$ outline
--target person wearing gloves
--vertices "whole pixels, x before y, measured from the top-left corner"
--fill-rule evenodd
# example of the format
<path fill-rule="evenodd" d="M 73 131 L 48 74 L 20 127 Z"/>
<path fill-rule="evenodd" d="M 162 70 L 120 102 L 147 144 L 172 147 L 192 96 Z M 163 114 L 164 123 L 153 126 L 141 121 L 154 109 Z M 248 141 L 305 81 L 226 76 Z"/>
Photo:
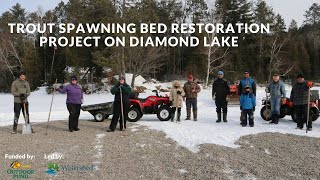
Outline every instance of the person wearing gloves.
<path fill-rule="evenodd" d="M 273 76 L 273 81 L 270 83 L 266 89 L 266 93 L 270 93 L 271 114 L 271 120 L 270 124 L 278 124 L 279 119 L 280 115 L 280 108 L 282 103 L 285 103 L 286 94 L 285 87 L 284 83 L 279 80 L 279 76 L 276 72 Z"/>
<path fill-rule="evenodd" d="M 242 122 L 241 123 L 242 127 L 248 126 L 247 125 L 247 120 L 249 117 L 249 123 L 250 127 L 252 127 L 254 126 L 253 113 L 255 111 L 256 101 L 255 97 L 249 86 L 247 86 L 244 88 L 244 92 L 241 94 L 240 99 L 240 109 L 242 114 L 243 114 L 242 118 Z"/>
<path fill-rule="evenodd" d="M 66 105 L 69 112 L 69 126 L 68 124 L 69 130 L 70 132 L 77 131 L 79 131 L 78 125 L 81 107 L 81 105 L 83 102 L 83 94 L 82 87 L 78 84 L 78 80 L 76 76 L 73 76 L 72 75 L 70 84 L 64 87 L 62 86 L 56 90 L 60 92 L 60 93 L 67 94 Z"/>
<path fill-rule="evenodd" d="M 180 122 L 181 110 L 181 109 L 183 105 L 183 98 L 185 95 L 185 93 L 182 87 L 181 88 L 181 83 L 178 81 L 174 81 L 172 85 L 172 90 L 171 88 L 169 99 L 171 106 L 171 122 L 175 121 L 174 120 L 176 110 L 177 108 L 177 122 Z"/>
<path fill-rule="evenodd" d="M 218 78 L 213 82 L 212 91 L 212 97 L 215 102 L 216 106 L 216 110 L 218 118 L 217 123 L 221 122 L 221 108 L 223 112 L 223 122 L 227 122 L 227 109 L 228 99 L 228 95 L 230 95 L 230 89 L 226 79 L 224 79 L 224 75 L 223 71 L 219 71 L 218 74 Z"/>
<path fill-rule="evenodd" d="M 108 129 L 107 132 L 114 132 L 116 128 L 118 121 L 120 122 L 120 129 L 122 132 L 125 128 L 126 130 L 126 121 L 128 118 L 128 114 L 130 106 L 130 95 L 132 91 L 131 87 L 125 82 L 125 78 L 124 76 L 120 76 L 119 78 L 119 82 L 111 89 L 111 92 L 114 96 L 115 94 L 114 100 L 113 111 L 113 115 L 112 120 Z M 121 94 L 122 96 L 122 103 L 121 100 Z M 122 112 L 123 114 L 124 117 L 122 117 Z M 122 122 L 122 118 L 123 120 L 123 125 Z M 123 113 L 122 111 L 123 109 Z M 119 118 L 120 116 L 120 120 Z"/>
<path fill-rule="evenodd" d="M 19 73 L 19 77 L 17 80 L 13 81 L 11 88 L 11 93 L 14 97 L 14 119 L 12 135 L 17 133 L 17 128 L 18 122 L 20 115 L 21 109 L 23 113 L 23 115 L 27 123 L 30 123 L 29 116 L 29 106 L 28 99 L 27 99 L 30 94 L 30 88 L 29 83 L 25 80 L 26 78 L 26 76 L 25 72 L 21 72 Z M 32 132 L 34 132 L 33 129 Z"/>
<path fill-rule="evenodd" d="M 196 83 L 195 84 L 194 79 L 192 75 L 189 75 L 188 78 L 188 82 L 185 83 L 183 88 L 185 93 L 186 101 L 187 118 L 184 120 L 190 120 L 191 118 L 191 105 L 193 109 L 193 115 L 194 121 L 197 121 L 197 98 L 198 94 L 201 90 L 200 86 Z"/>
<path fill-rule="evenodd" d="M 297 125 L 296 129 L 303 129 L 304 123 L 306 123 L 307 122 L 308 104 L 308 96 L 309 88 L 311 88 L 313 84 L 312 82 L 306 82 L 302 74 L 299 74 L 297 77 L 297 82 L 293 85 L 290 97 L 294 105 L 294 109 L 296 113 L 297 117 Z M 307 127 L 308 131 L 311 131 L 312 129 L 312 120 L 309 118 L 308 122 Z"/>

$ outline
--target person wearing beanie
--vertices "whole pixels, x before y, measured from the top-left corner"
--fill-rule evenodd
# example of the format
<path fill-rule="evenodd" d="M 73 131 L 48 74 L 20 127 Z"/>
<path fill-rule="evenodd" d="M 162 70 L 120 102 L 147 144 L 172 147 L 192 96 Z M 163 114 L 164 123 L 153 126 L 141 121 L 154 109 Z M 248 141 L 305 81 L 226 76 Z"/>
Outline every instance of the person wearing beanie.
<path fill-rule="evenodd" d="M 78 84 L 78 80 L 76 76 L 73 76 L 72 75 L 70 84 L 64 87 L 63 86 L 57 89 L 60 93 L 67 94 L 66 105 L 69 112 L 69 126 L 68 124 L 69 130 L 70 132 L 77 131 L 79 131 L 78 125 L 81 107 L 81 105 L 83 102 L 83 94 L 82 87 Z"/>
<path fill-rule="evenodd" d="M 268 86 L 266 90 L 267 93 L 270 93 L 270 97 L 271 113 L 271 120 L 270 124 L 278 124 L 278 123 L 280 116 L 280 108 L 282 103 L 286 103 L 285 102 L 286 95 L 285 86 L 283 82 L 279 80 L 279 76 L 276 72 L 274 75 L 273 73 L 273 80 Z"/>
<path fill-rule="evenodd" d="M 201 90 L 200 86 L 195 82 L 194 81 L 194 77 L 191 75 L 189 75 L 188 78 L 188 82 L 185 83 L 183 87 L 184 93 L 185 91 L 186 104 L 187 116 L 185 120 L 190 120 L 191 118 L 191 105 L 192 107 L 193 113 L 193 117 L 194 121 L 197 121 L 197 109 L 198 111 L 197 104 L 197 98 L 198 94 Z"/>
<path fill-rule="evenodd" d="M 128 118 L 128 114 L 130 106 L 130 95 L 132 91 L 131 87 L 126 83 L 124 75 L 119 77 L 119 82 L 111 89 L 111 93 L 116 96 L 114 98 L 113 112 L 113 116 L 111 122 L 109 126 L 109 129 L 107 129 L 107 132 L 114 132 L 116 128 L 118 121 L 120 124 L 120 130 L 122 131 L 127 128 L 126 127 L 126 121 Z M 125 117 L 122 117 L 121 106 L 123 109 L 123 116 Z M 122 96 L 122 103 L 121 100 L 121 94 Z M 123 119 L 123 124 L 122 122 Z"/>
<path fill-rule="evenodd" d="M 299 129 L 303 129 L 304 123 L 308 122 L 307 121 L 308 105 L 309 102 L 308 101 L 309 88 L 313 87 L 312 86 L 312 82 L 309 82 L 305 81 L 304 77 L 302 74 L 298 74 L 297 77 L 297 82 L 293 85 L 290 97 L 294 105 L 294 109 L 296 114 L 297 126 L 296 128 Z M 310 131 L 312 130 L 312 121 L 309 117 L 308 123 L 306 128 Z"/>
<path fill-rule="evenodd" d="M 240 99 L 240 109 L 243 115 L 242 118 L 242 124 L 241 122 L 242 127 L 248 126 L 247 125 L 247 121 L 249 118 L 249 123 L 250 127 L 252 127 L 254 126 L 254 122 L 253 113 L 255 110 L 256 102 L 255 97 L 249 86 L 246 86 L 244 92 L 241 94 Z"/>
<path fill-rule="evenodd" d="M 218 118 L 216 121 L 217 123 L 221 122 L 221 108 L 223 112 L 223 122 L 227 122 L 227 108 L 228 100 L 227 102 L 228 96 L 229 94 L 230 96 L 230 89 L 227 81 L 224 77 L 224 75 L 223 71 L 219 71 L 218 74 L 218 78 L 215 79 L 213 83 L 212 90 L 212 97 L 215 102 L 216 106 L 216 110 Z"/>
<path fill-rule="evenodd" d="M 30 88 L 29 84 L 26 80 L 26 74 L 25 72 L 21 72 L 18 74 L 19 78 L 17 80 L 13 81 L 11 88 L 11 93 L 14 97 L 14 119 L 12 135 L 17 133 L 17 128 L 18 122 L 20 115 L 21 110 L 23 113 L 23 115 L 27 123 L 30 123 L 29 116 L 29 105 L 28 98 L 30 95 Z M 33 129 L 32 132 L 34 132 Z"/>

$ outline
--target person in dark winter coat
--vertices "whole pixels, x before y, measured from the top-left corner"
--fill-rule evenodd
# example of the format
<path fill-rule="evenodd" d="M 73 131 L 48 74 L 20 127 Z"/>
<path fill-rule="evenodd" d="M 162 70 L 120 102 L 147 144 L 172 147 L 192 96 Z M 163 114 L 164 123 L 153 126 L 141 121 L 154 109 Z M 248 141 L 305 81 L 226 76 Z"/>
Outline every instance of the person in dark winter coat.
<path fill-rule="evenodd" d="M 297 82 L 293 85 L 290 97 L 291 101 L 292 100 L 297 117 L 297 129 L 303 129 L 303 125 L 307 122 L 308 104 L 308 94 L 309 88 L 313 87 L 312 86 L 312 82 L 308 82 L 304 80 L 304 78 L 302 74 L 299 74 L 297 77 Z M 312 120 L 309 119 L 307 128 L 310 132 L 312 129 Z"/>
<path fill-rule="evenodd" d="M 185 93 L 186 101 L 187 118 L 184 120 L 190 120 L 191 116 L 191 105 L 193 109 L 193 115 L 194 121 L 197 121 L 197 98 L 198 94 L 201 90 L 200 86 L 196 83 L 195 84 L 194 79 L 192 75 L 189 75 L 188 78 L 188 82 L 185 83 L 183 88 Z"/>
<path fill-rule="evenodd" d="M 14 97 L 14 120 L 13 129 L 12 133 L 15 134 L 17 133 L 17 128 L 18 122 L 20 115 L 21 109 L 23 113 L 23 115 L 27 123 L 30 123 L 29 116 L 29 106 L 28 99 L 27 99 L 30 94 L 30 88 L 29 83 L 24 79 L 26 79 L 26 75 L 24 72 L 20 72 L 19 75 L 19 79 L 13 81 L 11 88 L 11 93 Z M 26 111 L 26 115 L 25 113 Z"/>
<path fill-rule="evenodd" d="M 176 108 L 177 110 L 177 122 L 180 122 L 181 110 L 181 109 L 183 105 L 183 98 L 185 95 L 185 93 L 182 87 L 180 82 L 176 80 L 176 81 L 173 82 L 171 91 L 170 92 L 169 99 L 171 106 L 171 122 L 173 122 L 175 116 Z"/>
<path fill-rule="evenodd" d="M 250 87 L 248 86 L 246 86 L 244 91 L 245 92 L 241 94 L 240 99 L 240 109 L 243 115 L 242 118 L 242 127 L 245 127 L 247 124 L 247 120 L 249 116 L 249 123 L 250 127 L 252 127 L 254 126 L 254 122 L 253 113 L 255 110 L 256 102 L 254 94 L 251 91 Z"/>
<path fill-rule="evenodd" d="M 221 108 L 223 112 L 223 122 L 227 122 L 227 109 L 228 99 L 228 95 L 230 95 L 230 89 L 226 79 L 224 79 L 224 75 L 223 71 L 219 71 L 218 74 L 218 78 L 213 82 L 212 91 L 212 97 L 215 101 L 216 106 L 216 110 L 218 118 L 219 119 L 215 122 L 221 122 Z"/>
<path fill-rule="evenodd" d="M 71 79 L 71 83 L 64 87 L 62 86 L 56 90 L 63 94 L 65 93 L 67 94 L 66 105 L 69 112 L 69 123 L 68 127 L 70 132 L 77 131 L 79 131 L 78 125 L 81 107 L 81 105 L 83 102 L 83 95 L 82 88 L 78 83 L 77 77 L 76 76 L 72 76 Z"/>
<path fill-rule="evenodd" d="M 267 93 L 270 93 L 271 112 L 272 116 L 271 115 L 271 120 L 270 124 L 278 124 L 279 119 L 280 115 L 280 109 L 282 102 L 286 102 L 285 101 L 286 96 L 285 85 L 279 80 L 279 76 L 278 74 L 274 74 L 273 76 L 273 80 L 268 86 L 266 90 Z M 282 98 L 282 101 L 281 100 Z"/>
<path fill-rule="evenodd" d="M 114 132 L 116 128 L 118 121 L 120 122 L 120 129 L 122 132 L 125 128 L 126 130 L 126 121 L 128 118 L 128 114 L 130 106 L 130 95 L 132 91 L 130 86 L 125 82 L 125 78 L 124 76 L 120 76 L 119 78 L 119 82 L 111 89 L 111 92 L 114 96 L 115 94 L 113 109 L 113 115 L 112 120 L 108 129 L 107 132 Z M 121 94 L 122 96 L 122 105 L 121 102 Z M 125 117 L 122 117 L 122 109 L 123 111 L 123 116 Z M 122 122 L 123 119 L 123 124 Z"/>

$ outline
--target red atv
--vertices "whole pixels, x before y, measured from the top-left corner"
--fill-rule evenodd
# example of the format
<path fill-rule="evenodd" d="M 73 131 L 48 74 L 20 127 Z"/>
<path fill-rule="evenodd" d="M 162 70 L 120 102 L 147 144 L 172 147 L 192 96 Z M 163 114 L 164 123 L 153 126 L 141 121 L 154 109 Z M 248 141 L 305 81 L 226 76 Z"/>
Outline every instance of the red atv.
<path fill-rule="evenodd" d="M 131 97 L 130 102 L 131 106 L 128 115 L 128 120 L 131 122 L 137 122 L 143 115 L 144 114 L 157 114 L 158 119 L 161 121 L 167 121 L 171 118 L 170 111 L 171 110 L 170 106 L 169 97 L 167 96 L 164 97 L 159 95 L 157 90 L 153 90 L 152 92 L 156 92 L 156 96 L 150 96 L 145 99 L 139 99 L 137 94 L 135 97 Z"/>
<path fill-rule="evenodd" d="M 318 90 L 311 90 L 310 107 L 309 117 L 312 121 L 316 121 L 318 119 L 319 115 L 319 107 L 320 105 L 319 94 Z M 297 122 L 296 118 L 296 114 L 294 110 L 294 105 L 292 101 L 289 101 L 291 100 L 287 98 L 285 104 L 282 104 L 280 108 L 280 118 L 284 118 L 287 115 L 291 115 L 292 118 L 294 122 Z M 267 99 L 267 101 L 265 97 L 262 101 L 262 104 L 263 106 L 260 112 L 261 117 L 265 120 L 268 121 L 272 120 L 271 119 L 271 113 L 270 98 L 268 95 Z"/>

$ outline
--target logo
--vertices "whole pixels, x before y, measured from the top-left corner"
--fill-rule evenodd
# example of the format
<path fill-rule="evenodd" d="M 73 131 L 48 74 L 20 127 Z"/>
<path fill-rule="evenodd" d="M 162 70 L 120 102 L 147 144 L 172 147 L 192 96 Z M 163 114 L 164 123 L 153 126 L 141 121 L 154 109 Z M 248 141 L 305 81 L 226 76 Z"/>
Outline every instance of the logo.
<path fill-rule="evenodd" d="M 52 175 L 56 175 L 58 171 L 59 172 L 60 171 L 59 164 L 57 163 L 48 163 L 47 166 L 48 170 L 46 172 L 47 174 Z"/>
<path fill-rule="evenodd" d="M 8 169 L 7 168 L 6 173 L 10 175 L 15 179 L 15 178 L 20 179 L 25 179 L 30 178 L 30 175 L 34 174 L 34 170 L 32 169 L 30 164 L 22 164 L 18 161 L 15 161 L 10 164 L 10 169 Z"/>
<path fill-rule="evenodd" d="M 46 173 L 50 175 L 55 175 L 60 172 L 65 173 L 84 173 L 90 171 L 96 171 L 97 169 L 97 167 L 93 165 L 89 166 L 81 165 L 80 166 L 76 165 L 61 165 L 57 163 L 47 163 L 47 169 Z"/>

